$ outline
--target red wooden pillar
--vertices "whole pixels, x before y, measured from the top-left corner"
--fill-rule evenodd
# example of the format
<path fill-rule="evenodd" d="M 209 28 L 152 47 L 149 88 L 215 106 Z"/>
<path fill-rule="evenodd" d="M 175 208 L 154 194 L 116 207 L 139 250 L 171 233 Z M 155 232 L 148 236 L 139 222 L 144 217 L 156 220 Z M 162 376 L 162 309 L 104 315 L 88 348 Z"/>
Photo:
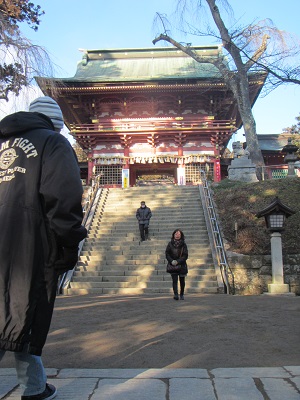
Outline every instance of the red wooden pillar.
<path fill-rule="evenodd" d="M 129 164 L 130 166 L 129 161 L 129 147 L 125 147 L 124 150 L 124 157 L 126 157 L 125 160 L 125 164 L 123 164 L 123 169 L 130 169 Z"/>
<path fill-rule="evenodd" d="M 183 156 L 183 147 L 182 146 L 178 146 L 178 156 Z M 181 164 L 181 161 L 180 162 Z"/>
<path fill-rule="evenodd" d="M 218 158 L 216 158 L 214 164 L 214 182 L 220 182 L 221 180 L 221 174 L 220 159 Z"/>
<path fill-rule="evenodd" d="M 220 182 L 221 180 L 221 174 L 220 157 L 219 147 L 218 142 L 215 146 L 215 154 L 214 171 L 214 182 Z"/>

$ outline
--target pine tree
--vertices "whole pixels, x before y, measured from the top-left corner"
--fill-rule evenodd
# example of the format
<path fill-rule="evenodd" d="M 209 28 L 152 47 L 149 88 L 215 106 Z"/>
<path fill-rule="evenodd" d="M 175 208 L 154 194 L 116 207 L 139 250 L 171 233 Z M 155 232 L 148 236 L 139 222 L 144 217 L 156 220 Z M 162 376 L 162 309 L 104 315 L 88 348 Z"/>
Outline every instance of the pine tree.
<path fill-rule="evenodd" d="M 40 18 L 44 13 L 39 5 L 35 5 L 27 0 L 0 0 L 0 81 L 0 99 L 4 99 L 8 102 L 8 97 L 11 92 L 18 96 L 23 86 L 29 86 L 32 81 L 35 74 L 44 73 L 52 73 L 51 61 L 47 53 L 42 47 L 34 45 L 30 40 L 23 36 L 19 26 L 23 23 L 27 23 L 36 32 L 40 23 Z"/>

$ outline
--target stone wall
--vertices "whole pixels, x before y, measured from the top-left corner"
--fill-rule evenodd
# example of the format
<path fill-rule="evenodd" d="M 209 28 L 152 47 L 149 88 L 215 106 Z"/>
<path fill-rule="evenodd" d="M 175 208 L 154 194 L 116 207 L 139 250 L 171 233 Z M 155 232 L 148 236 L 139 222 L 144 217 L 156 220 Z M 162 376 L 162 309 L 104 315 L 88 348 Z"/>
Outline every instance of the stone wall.
<path fill-rule="evenodd" d="M 229 252 L 227 252 L 228 263 L 233 273 L 235 286 L 235 293 L 242 295 L 254 295 L 261 294 L 268 291 L 268 284 L 272 282 L 272 274 L 271 255 L 245 255 Z M 289 284 L 290 292 L 300 295 L 300 254 L 295 255 L 283 255 L 284 275 L 284 283 Z"/>

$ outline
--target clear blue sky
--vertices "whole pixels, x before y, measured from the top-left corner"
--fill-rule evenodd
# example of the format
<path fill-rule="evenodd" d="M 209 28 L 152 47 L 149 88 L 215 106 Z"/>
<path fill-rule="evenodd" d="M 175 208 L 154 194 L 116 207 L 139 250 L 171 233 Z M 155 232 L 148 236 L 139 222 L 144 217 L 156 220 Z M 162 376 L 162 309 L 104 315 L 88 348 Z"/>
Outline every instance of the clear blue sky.
<path fill-rule="evenodd" d="M 81 60 L 82 54 L 78 49 L 98 49 L 152 47 L 152 41 L 157 33 L 162 33 L 158 27 L 153 27 L 153 23 L 156 12 L 165 13 L 171 16 L 174 11 L 178 0 L 43 0 L 31 0 L 36 4 L 40 4 L 46 14 L 42 18 L 41 24 L 37 33 L 30 31 L 26 28 L 22 30 L 37 44 L 46 48 L 54 61 L 60 68 L 55 75 L 61 78 L 74 76 L 77 64 Z M 290 85 L 276 89 L 266 97 L 258 99 L 253 109 L 257 124 L 257 133 L 262 134 L 282 133 L 282 129 L 296 123 L 295 119 L 300 113 L 300 86 Z M 229 0 L 235 17 L 249 23 L 255 19 L 259 20 L 270 18 L 279 29 L 287 31 L 300 37 L 300 30 L 299 17 L 300 5 L 299 0 L 276 1 L 272 0 L 255 0 L 249 1 Z M 208 38 L 192 37 L 187 38 L 178 32 L 173 30 L 172 35 L 178 41 L 190 42 L 194 45 L 217 44 Z M 244 141 L 240 133 L 235 139 Z M 163 46 L 162 42 L 155 46 Z"/>

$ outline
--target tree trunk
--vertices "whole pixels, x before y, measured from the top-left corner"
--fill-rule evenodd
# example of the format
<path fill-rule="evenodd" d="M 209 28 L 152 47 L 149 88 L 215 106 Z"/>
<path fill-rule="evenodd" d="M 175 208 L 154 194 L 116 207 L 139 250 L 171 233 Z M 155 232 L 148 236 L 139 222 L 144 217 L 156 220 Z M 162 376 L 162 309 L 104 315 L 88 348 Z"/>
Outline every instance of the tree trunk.
<path fill-rule="evenodd" d="M 238 72 L 234 75 L 234 79 L 231 75 L 231 79 L 227 83 L 233 92 L 236 99 L 238 108 L 243 124 L 247 146 L 247 150 L 248 150 L 250 154 L 250 158 L 256 166 L 261 168 L 264 164 L 263 157 L 259 145 L 256 129 L 256 123 L 253 114 L 250 100 L 249 91 L 249 84 L 247 76 L 244 76 Z"/>
<path fill-rule="evenodd" d="M 257 176 L 259 180 L 262 177 L 261 170 L 264 163 L 263 157 L 259 145 L 256 130 L 256 123 L 253 114 L 250 100 L 248 74 L 247 73 L 250 67 L 250 64 L 246 67 L 243 63 L 241 56 L 241 52 L 239 48 L 235 46 L 221 17 L 215 0 L 205 0 L 209 6 L 212 16 L 219 31 L 223 42 L 224 47 L 230 54 L 236 66 L 236 72 L 230 70 L 221 63 L 217 65 L 228 87 L 233 91 L 243 125 L 245 133 L 247 148 L 250 154 L 250 158 L 257 168 Z M 262 51 L 266 47 L 262 46 Z M 260 53 L 259 51 L 257 57 L 258 57 Z"/>
<path fill-rule="evenodd" d="M 251 110 L 250 113 L 246 111 L 240 111 L 242 120 L 243 120 L 243 124 L 247 146 L 247 150 L 248 150 L 250 154 L 250 158 L 254 164 L 258 167 L 263 167 L 264 163 L 263 157 L 259 145 L 258 138 L 256 132 L 256 123 Z"/>

